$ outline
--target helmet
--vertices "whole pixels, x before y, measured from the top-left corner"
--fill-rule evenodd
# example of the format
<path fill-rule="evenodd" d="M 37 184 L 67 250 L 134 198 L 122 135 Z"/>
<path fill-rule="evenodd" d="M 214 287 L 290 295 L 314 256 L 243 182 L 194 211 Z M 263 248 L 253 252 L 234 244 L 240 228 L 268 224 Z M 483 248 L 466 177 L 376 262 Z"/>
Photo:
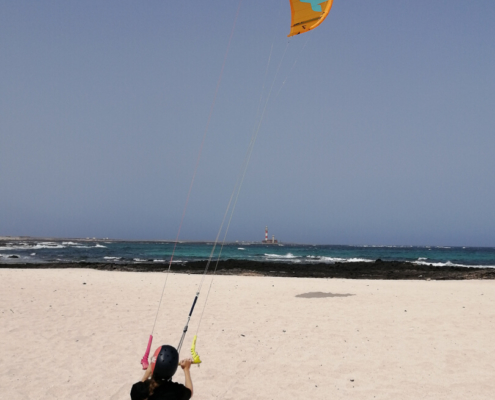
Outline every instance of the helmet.
<path fill-rule="evenodd" d="M 151 360 L 151 367 L 152 373 L 154 378 L 162 380 L 167 380 L 171 378 L 175 373 L 178 367 L 179 359 L 179 355 L 176 349 L 169 345 L 164 345 L 158 348 L 157 348 Z"/>

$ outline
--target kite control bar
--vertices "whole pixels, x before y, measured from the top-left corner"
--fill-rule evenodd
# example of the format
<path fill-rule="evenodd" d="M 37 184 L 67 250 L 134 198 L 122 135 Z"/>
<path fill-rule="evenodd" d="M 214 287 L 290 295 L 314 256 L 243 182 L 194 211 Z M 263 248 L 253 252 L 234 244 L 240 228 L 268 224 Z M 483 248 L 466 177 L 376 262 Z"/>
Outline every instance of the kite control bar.
<path fill-rule="evenodd" d="M 197 336 L 195 335 L 193 339 L 193 340 L 190 351 L 191 352 L 192 364 L 198 364 L 202 363 L 202 362 L 199 355 L 196 351 L 196 344 Z M 154 336 L 150 335 L 148 343 L 147 348 L 141 362 L 143 369 L 144 370 L 145 370 L 149 367 L 149 363 L 148 360 L 153 337 Z"/>

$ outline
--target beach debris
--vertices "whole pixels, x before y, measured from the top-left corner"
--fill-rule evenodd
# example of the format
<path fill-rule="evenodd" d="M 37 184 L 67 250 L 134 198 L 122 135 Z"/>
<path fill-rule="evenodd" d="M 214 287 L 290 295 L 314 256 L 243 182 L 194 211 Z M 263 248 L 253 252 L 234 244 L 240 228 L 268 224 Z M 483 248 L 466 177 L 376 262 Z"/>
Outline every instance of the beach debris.
<path fill-rule="evenodd" d="M 86 285 L 86 282 L 83 282 L 83 285 Z"/>

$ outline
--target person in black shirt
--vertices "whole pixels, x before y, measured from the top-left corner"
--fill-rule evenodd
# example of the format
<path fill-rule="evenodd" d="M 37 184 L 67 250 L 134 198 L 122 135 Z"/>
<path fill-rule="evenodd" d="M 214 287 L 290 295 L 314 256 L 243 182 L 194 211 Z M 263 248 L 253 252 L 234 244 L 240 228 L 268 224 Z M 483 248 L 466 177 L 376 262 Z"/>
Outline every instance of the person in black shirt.
<path fill-rule="evenodd" d="M 140 381 L 134 384 L 130 392 L 131 400 L 189 400 L 193 394 L 193 387 L 190 373 L 191 359 L 183 359 L 180 363 L 185 375 L 185 385 L 176 382 L 172 382 L 171 378 L 175 373 L 179 364 L 178 360 L 179 356 L 177 350 L 171 346 L 165 345 L 158 348 L 155 352 L 150 364 L 143 377 Z"/>

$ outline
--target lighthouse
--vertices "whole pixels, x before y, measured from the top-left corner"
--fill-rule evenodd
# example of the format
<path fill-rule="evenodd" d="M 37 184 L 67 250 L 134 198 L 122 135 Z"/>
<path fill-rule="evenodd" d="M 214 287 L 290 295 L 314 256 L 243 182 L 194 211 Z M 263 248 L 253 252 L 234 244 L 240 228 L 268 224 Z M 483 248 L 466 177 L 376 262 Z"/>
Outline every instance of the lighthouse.
<path fill-rule="evenodd" d="M 278 244 L 278 240 L 276 240 L 274 235 L 272 235 L 272 239 L 270 241 L 268 238 L 268 228 L 266 225 L 265 230 L 265 237 L 263 241 L 261 242 L 264 244 Z"/>

